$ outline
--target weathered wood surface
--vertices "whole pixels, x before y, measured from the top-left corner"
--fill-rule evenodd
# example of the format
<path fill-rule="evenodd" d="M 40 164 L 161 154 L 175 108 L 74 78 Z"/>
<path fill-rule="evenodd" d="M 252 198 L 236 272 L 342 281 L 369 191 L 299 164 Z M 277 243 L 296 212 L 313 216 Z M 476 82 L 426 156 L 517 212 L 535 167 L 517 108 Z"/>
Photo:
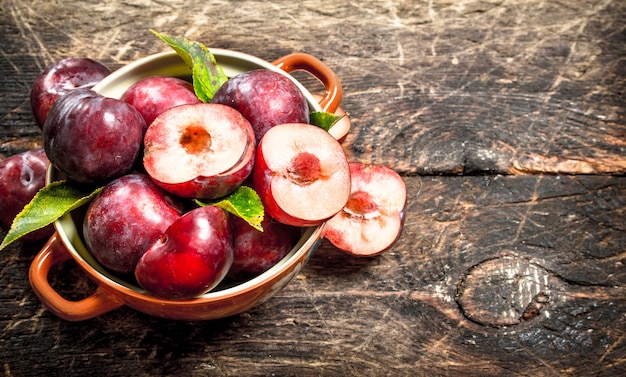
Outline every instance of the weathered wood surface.
<path fill-rule="evenodd" d="M 351 259 L 324 242 L 299 276 L 273 299 L 242 315 L 217 321 L 193 323 L 160 320 L 125 307 L 86 322 L 69 323 L 52 316 L 38 301 L 28 285 L 28 265 L 41 245 L 15 245 L 0 253 L 0 370 L 6 376 L 133 375 L 310 375 L 407 376 L 424 375 L 539 376 L 626 375 L 626 270 L 623 263 L 626 241 L 626 125 L 624 91 L 626 84 L 626 4 L 619 0 L 566 2 L 481 0 L 426 2 L 403 0 L 322 3 L 317 1 L 160 2 L 140 1 L 58 2 L 5 0 L 0 5 L 1 52 L 0 63 L 0 154 L 5 156 L 42 144 L 28 106 L 28 92 L 34 78 L 48 63 L 68 55 L 89 56 L 116 68 L 150 53 L 168 50 L 149 32 L 150 28 L 203 41 L 207 46 L 241 50 L 269 60 L 299 50 L 319 57 L 338 73 L 344 86 L 343 107 L 350 112 L 355 127 L 345 146 L 353 159 L 389 164 L 405 177 L 410 193 L 405 231 L 397 246 L 379 258 Z M 71 299 L 90 293 L 91 283 L 69 262 L 53 274 L 54 285 Z"/>

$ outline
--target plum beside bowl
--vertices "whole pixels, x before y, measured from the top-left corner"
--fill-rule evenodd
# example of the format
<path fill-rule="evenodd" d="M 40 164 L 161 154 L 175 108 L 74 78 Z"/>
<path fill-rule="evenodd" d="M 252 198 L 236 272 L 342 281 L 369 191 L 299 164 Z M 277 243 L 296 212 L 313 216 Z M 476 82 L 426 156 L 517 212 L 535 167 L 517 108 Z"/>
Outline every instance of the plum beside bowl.
<path fill-rule="evenodd" d="M 95 317 L 125 305 L 153 316 L 177 320 L 208 320 L 222 318 L 241 313 L 265 301 L 282 288 L 301 270 L 317 247 L 322 237 L 324 224 L 315 227 L 303 228 L 300 239 L 290 252 L 277 264 L 265 272 L 248 280 L 231 285 L 220 286 L 205 294 L 189 300 L 168 300 L 151 295 L 134 282 L 126 281 L 109 272 L 97 262 L 87 249 L 81 234 L 82 216 L 80 209 L 65 215 L 54 223 L 56 231 L 32 262 L 29 273 L 30 282 L 35 293 L 51 312 L 64 320 L 79 321 Z M 284 74 L 295 82 L 302 91 L 313 111 L 336 111 L 341 97 L 341 86 L 335 74 L 319 60 L 307 54 L 299 53 L 288 55 L 271 63 L 247 54 L 229 50 L 211 49 L 217 61 L 228 76 L 260 68 L 268 69 Z M 106 96 L 119 98 L 130 85 L 144 77 L 159 75 L 190 78 L 191 70 L 174 51 L 147 56 L 116 71 L 95 86 L 94 90 Z M 82 300 L 74 301 L 65 300 L 49 283 L 48 274 L 54 266 L 71 259 L 98 285 L 95 291 Z M 320 80 L 326 91 L 319 103 L 313 95 L 288 73 L 295 70 L 304 70 Z M 47 184 L 63 177 L 52 165 L 47 171 Z"/>

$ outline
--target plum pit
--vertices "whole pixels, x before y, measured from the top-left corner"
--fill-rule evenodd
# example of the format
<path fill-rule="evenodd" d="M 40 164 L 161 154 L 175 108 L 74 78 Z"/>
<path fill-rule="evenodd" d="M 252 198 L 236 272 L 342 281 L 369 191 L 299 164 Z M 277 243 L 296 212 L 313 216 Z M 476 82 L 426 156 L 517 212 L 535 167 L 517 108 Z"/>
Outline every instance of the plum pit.
<path fill-rule="evenodd" d="M 287 169 L 290 180 L 299 185 L 308 185 L 318 180 L 321 174 L 321 163 L 318 157 L 308 152 L 300 152 L 290 162 L 289 166 Z"/>
<path fill-rule="evenodd" d="M 210 150 L 211 144 L 211 137 L 209 133 L 203 127 L 197 126 L 188 126 L 182 134 L 179 141 L 181 146 L 190 154 L 198 154 Z"/>
<path fill-rule="evenodd" d="M 353 216 L 361 216 L 363 217 L 369 214 L 378 210 L 378 206 L 374 201 L 371 195 L 367 192 L 362 190 L 359 190 L 353 193 L 352 193 L 345 207 L 346 212 Z"/>

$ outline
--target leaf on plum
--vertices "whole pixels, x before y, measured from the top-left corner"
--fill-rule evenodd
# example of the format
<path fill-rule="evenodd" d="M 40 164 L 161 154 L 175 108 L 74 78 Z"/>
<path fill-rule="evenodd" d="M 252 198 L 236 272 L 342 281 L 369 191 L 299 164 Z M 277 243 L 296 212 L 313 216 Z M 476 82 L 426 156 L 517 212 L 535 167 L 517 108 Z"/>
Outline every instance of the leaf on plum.
<path fill-rule="evenodd" d="M 232 193 L 218 201 L 213 203 L 205 203 L 196 199 L 196 203 L 201 206 L 212 205 L 219 207 L 232 214 L 241 218 L 257 230 L 263 231 L 261 224 L 264 217 L 264 210 L 263 205 L 256 191 L 248 186 L 244 185 L 240 186 Z"/>
<path fill-rule="evenodd" d="M 214 55 L 210 52 L 206 46 L 199 42 L 191 41 L 183 37 L 170 36 L 151 30 L 157 36 L 173 48 L 177 53 L 192 70 L 192 80 L 195 93 L 202 102 L 209 103 L 218 89 L 228 78 L 222 69 L 217 63 Z"/>
<path fill-rule="evenodd" d="M 310 123 L 323 129 L 327 131 L 340 120 L 345 116 L 345 114 L 339 115 L 335 115 L 328 112 L 324 112 L 316 111 L 310 113 Z"/>
<path fill-rule="evenodd" d="M 8 245 L 29 233 L 42 228 L 52 223 L 68 212 L 79 207 L 93 198 L 97 193 L 101 191 L 102 187 L 94 189 L 85 187 L 74 182 L 66 180 L 60 180 L 52 183 L 42 188 L 15 218 L 8 232 L 0 245 L 0 250 L 4 249 Z"/>

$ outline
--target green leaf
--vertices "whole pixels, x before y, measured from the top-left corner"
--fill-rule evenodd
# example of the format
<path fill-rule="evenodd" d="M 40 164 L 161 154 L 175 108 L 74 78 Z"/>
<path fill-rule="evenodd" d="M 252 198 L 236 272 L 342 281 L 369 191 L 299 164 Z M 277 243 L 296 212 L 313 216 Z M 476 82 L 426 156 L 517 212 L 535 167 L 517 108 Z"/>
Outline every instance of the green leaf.
<path fill-rule="evenodd" d="M 68 212 L 91 200 L 103 188 L 87 188 L 74 182 L 64 180 L 54 182 L 49 185 L 43 187 L 15 218 L 8 232 L 0 245 L 0 251 L 16 240 L 29 233 L 42 228 L 52 223 Z"/>
<path fill-rule="evenodd" d="M 335 115 L 331 113 L 327 112 L 322 112 L 316 111 L 310 113 L 310 123 L 317 126 L 322 128 L 327 131 L 335 124 L 345 116 L 345 114 L 339 115 Z"/>
<path fill-rule="evenodd" d="M 234 192 L 216 202 L 211 203 L 207 203 L 197 200 L 196 203 L 201 206 L 214 205 L 219 207 L 234 215 L 243 219 L 256 229 L 260 231 L 264 231 L 261 225 L 264 217 L 264 210 L 263 205 L 256 191 L 248 186 L 242 185 L 237 188 Z"/>
<path fill-rule="evenodd" d="M 214 95 L 221 85 L 228 80 L 228 78 L 216 61 L 214 55 L 209 51 L 207 47 L 198 42 L 190 41 L 183 37 L 170 36 L 151 30 L 157 36 L 171 46 L 192 70 L 192 75 L 194 90 L 199 99 L 206 103 L 211 102 Z"/>

